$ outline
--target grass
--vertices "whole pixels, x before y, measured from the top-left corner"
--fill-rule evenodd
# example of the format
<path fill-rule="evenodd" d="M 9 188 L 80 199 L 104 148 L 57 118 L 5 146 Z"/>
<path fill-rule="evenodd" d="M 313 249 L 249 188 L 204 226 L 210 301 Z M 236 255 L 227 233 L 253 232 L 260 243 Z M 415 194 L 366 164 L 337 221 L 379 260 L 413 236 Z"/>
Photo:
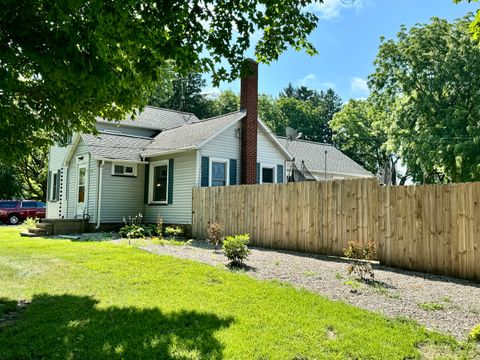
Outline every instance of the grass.
<path fill-rule="evenodd" d="M 435 311 L 444 310 L 445 306 L 443 304 L 434 302 L 427 302 L 423 303 L 419 303 L 419 307 L 424 310 L 427 311 Z"/>
<path fill-rule="evenodd" d="M 176 258 L 151 254 L 132 246 L 100 242 L 74 242 L 66 240 L 26 239 L 18 237 L 18 229 L 3 226 L 0 231 L 0 315 L 0 359 L 70 358 L 75 359 L 306 359 L 413 359 L 421 357 L 421 348 L 428 344 L 429 349 L 448 347 L 457 357 L 465 353 L 464 345 L 449 337 L 428 331 L 414 323 L 391 319 L 339 302 L 335 302 L 303 290 L 299 290 L 280 282 L 262 282 L 243 274 Z M 16 312 L 13 321 L 2 322 L 1 318 L 6 314 L 10 316 Z M 28 304 L 19 311 L 15 305 L 24 299 Z"/>

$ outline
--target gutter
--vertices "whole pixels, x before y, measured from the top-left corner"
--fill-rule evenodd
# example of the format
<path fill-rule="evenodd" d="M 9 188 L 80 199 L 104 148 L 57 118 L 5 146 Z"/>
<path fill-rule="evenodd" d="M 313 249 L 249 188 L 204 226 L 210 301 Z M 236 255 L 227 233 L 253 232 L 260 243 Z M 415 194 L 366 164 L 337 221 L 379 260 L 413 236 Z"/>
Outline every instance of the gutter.
<path fill-rule="evenodd" d="M 96 215 L 97 223 L 95 228 L 97 231 L 100 227 L 101 221 L 101 191 L 102 187 L 103 169 L 105 162 L 105 160 L 101 160 L 101 162 L 99 162 L 98 171 L 99 169 L 99 174 L 97 178 L 97 198 Z"/>

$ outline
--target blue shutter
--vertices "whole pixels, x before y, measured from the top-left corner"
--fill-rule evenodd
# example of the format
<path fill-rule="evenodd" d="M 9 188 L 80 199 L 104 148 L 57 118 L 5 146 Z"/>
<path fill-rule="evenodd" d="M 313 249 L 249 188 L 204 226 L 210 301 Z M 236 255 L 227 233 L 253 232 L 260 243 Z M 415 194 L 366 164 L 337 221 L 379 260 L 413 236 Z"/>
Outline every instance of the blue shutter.
<path fill-rule="evenodd" d="M 47 185 L 47 193 L 46 200 L 48 201 L 52 200 L 51 199 L 50 193 L 52 184 L 51 185 L 52 177 L 52 172 L 50 171 L 48 172 Z"/>
<path fill-rule="evenodd" d="M 208 187 L 209 185 L 209 157 L 202 156 L 201 161 L 201 186 L 204 187 Z"/>
<path fill-rule="evenodd" d="M 150 165 L 149 164 L 145 164 L 145 170 L 144 189 L 144 204 L 147 204 L 148 202 L 149 184 L 149 169 Z"/>
<path fill-rule="evenodd" d="M 173 202 L 173 194 L 174 186 L 173 188 L 174 176 L 174 159 L 169 159 L 168 168 L 168 204 L 172 204 Z"/>
<path fill-rule="evenodd" d="M 230 175 L 229 184 L 232 185 L 236 185 L 237 183 L 237 160 L 235 159 L 230 159 L 230 164 L 229 169 Z"/>
<path fill-rule="evenodd" d="M 284 181 L 284 166 L 282 165 L 277 165 L 277 183 L 283 183 Z"/>
<path fill-rule="evenodd" d="M 256 183 L 259 184 L 260 182 L 260 163 L 257 163 L 256 166 Z"/>

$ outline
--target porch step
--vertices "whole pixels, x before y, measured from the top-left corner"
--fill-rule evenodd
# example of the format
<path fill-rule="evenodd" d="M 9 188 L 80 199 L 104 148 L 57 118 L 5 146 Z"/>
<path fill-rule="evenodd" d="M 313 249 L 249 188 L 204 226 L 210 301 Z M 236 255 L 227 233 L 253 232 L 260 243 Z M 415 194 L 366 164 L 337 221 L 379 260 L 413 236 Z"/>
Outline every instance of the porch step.
<path fill-rule="evenodd" d="M 25 237 L 38 237 L 42 236 L 40 234 L 32 233 L 28 231 L 25 231 L 20 233 L 20 236 Z"/>
<path fill-rule="evenodd" d="M 37 222 L 36 227 L 42 229 L 51 230 L 53 228 L 53 224 L 51 223 L 45 222 L 41 222 L 43 223 L 38 223 Z"/>
<path fill-rule="evenodd" d="M 42 228 L 35 227 L 37 228 L 29 228 L 28 231 L 30 233 L 41 235 L 47 235 L 48 233 L 49 232 L 46 229 Z"/>

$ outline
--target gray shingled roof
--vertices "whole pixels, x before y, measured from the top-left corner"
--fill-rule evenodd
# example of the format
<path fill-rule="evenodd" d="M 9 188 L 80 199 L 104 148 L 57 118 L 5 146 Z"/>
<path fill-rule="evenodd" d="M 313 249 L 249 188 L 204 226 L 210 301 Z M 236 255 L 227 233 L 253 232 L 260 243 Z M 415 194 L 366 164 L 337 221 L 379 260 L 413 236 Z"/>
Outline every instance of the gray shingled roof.
<path fill-rule="evenodd" d="M 200 121 L 193 113 L 188 113 L 165 109 L 150 106 L 146 106 L 144 110 L 131 121 L 130 116 L 123 120 L 118 122 L 113 122 L 125 126 L 136 127 L 155 130 L 164 130 L 178 127 L 185 124 Z M 102 118 L 97 118 L 97 121 L 101 123 L 113 123 Z"/>
<path fill-rule="evenodd" d="M 152 141 L 152 139 L 139 137 L 130 136 L 122 134 L 112 134 L 100 133 L 98 136 L 89 134 L 83 134 L 82 137 L 94 158 L 99 158 L 117 160 L 141 161 L 140 155 L 144 150 Z"/>
<path fill-rule="evenodd" d="M 303 159 L 308 170 L 313 171 L 325 171 L 325 151 L 327 151 L 327 172 L 334 173 L 355 175 L 364 176 L 374 176 L 369 172 L 353 160 L 330 144 L 319 143 L 301 140 L 287 141 L 287 139 L 283 137 L 278 137 L 280 142 L 292 155 L 295 159 L 295 163 L 298 168 L 300 168 Z"/>
<path fill-rule="evenodd" d="M 226 126 L 231 124 L 240 120 L 245 116 L 245 112 L 238 111 L 232 113 L 188 124 L 185 124 L 176 128 L 164 131 L 155 137 L 154 141 L 150 144 L 142 154 L 144 157 L 159 155 L 163 153 L 175 150 L 188 149 L 193 149 L 198 147 L 198 145 L 218 132 Z"/>

